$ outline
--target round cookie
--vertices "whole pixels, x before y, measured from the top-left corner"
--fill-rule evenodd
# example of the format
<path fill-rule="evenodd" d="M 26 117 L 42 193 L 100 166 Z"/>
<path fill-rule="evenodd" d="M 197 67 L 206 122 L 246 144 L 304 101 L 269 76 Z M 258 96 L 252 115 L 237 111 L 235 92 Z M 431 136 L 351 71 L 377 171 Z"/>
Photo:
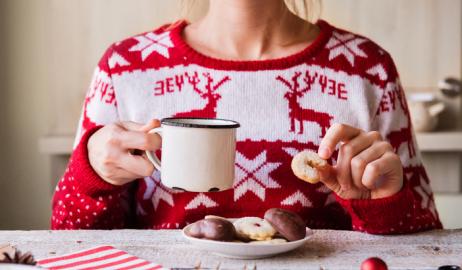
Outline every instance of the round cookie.
<path fill-rule="evenodd" d="M 300 179 L 310 183 L 314 184 L 320 181 L 319 173 L 317 169 L 328 165 L 327 161 L 319 157 L 316 152 L 305 150 L 295 155 L 291 163 L 291 167 L 294 174 Z"/>
<path fill-rule="evenodd" d="M 200 220 L 190 225 L 190 227 L 185 232 L 186 235 L 196 238 L 206 239 L 220 241 L 232 241 L 236 239 L 236 231 L 232 223 L 226 219 L 220 218 L 208 218 L 206 219 Z"/>
<path fill-rule="evenodd" d="M 237 220 L 233 223 L 237 233 L 238 237 L 242 239 L 259 240 L 268 240 L 272 238 L 276 233 L 276 231 L 271 224 L 267 221 L 258 217 L 244 217 Z"/>
<path fill-rule="evenodd" d="M 213 215 L 207 215 L 203 218 L 206 219 L 221 219 L 228 220 L 227 218 L 219 216 Z"/>
<path fill-rule="evenodd" d="M 289 241 L 294 241 L 302 239 L 306 236 L 306 225 L 304 221 L 297 214 L 283 209 L 275 208 L 271 208 L 265 212 L 264 218 L 277 230 L 277 232 Z"/>

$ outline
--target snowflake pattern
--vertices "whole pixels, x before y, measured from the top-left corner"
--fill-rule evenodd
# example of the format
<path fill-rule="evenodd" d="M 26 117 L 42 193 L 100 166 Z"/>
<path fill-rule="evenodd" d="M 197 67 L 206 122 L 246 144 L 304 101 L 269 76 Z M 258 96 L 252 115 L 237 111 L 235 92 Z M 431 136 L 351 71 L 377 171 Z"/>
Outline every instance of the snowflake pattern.
<path fill-rule="evenodd" d="M 266 191 L 267 188 L 273 189 L 282 187 L 268 175 L 283 163 L 275 163 L 267 161 L 267 152 L 265 150 L 252 160 L 247 159 L 246 157 L 239 152 L 236 153 L 236 178 L 237 180 L 234 187 L 234 201 L 238 201 L 243 195 L 250 191 L 256 195 L 261 201 L 265 201 Z"/>
<path fill-rule="evenodd" d="M 200 193 L 186 205 L 185 209 L 187 210 L 196 209 L 201 205 L 207 208 L 217 207 L 219 205 L 209 197 L 202 193 Z"/>
<path fill-rule="evenodd" d="M 109 68 L 113 69 L 114 67 L 118 66 L 120 67 L 129 66 L 130 64 L 125 58 L 116 52 L 113 52 L 113 53 L 110 58 L 109 56 L 108 62 Z"/>
<path fill-rule="evenodd" d="M 295 148 L 289 147 L 284 147 L 283 150 L 289 155 L 293 157 L 294 156 L 298 153 L 301 152 Z"/>
<path fill-rule="evenodd" d="M 281 203 L 281 205 L 288 205 L 292 206 L 298 203 L 299 203 L 303 206 L 301 207 L 312 207 L 313 205 L 311 201 L 299 190 L 296 191 L 296 192 L 284 199 Z"/>
<path fill-rule="evenodd" d="M 380 64 L 380 63 L 376 65 L 367 70 L 366 73 L 372 76 L 378 76 L 380 80 L 384 81 L 388 79 L 388 75 L 384 68 L 382 64 Z"/>
<path fill-rule="evenodd" d="M 334 32 L 331 38 L 326 46 L 329 50 L 329 59 L 330 61 L 336 58 L 341 55 L 343 55 L 351 65 L 353 68 L 355 64 L 355 57 L 360 57 L 367 58 L 368 56 L 363 50 L 358 47 L 367 41 L 366 39 L 357 37 L 351 33 L 341 34 L 337 32 Z"/>
<path fill-rule="evenodd" d="M 174 46 L 171 40 L 170 36 L 170 32 L 165 32 L 158 35 L 152 32 L 142 35 L 133 38 L 139 42 L 128 50 L 132 52 L 140 51 L 143 62 L 154 52 L 156 52 L 166 58 L 169 58 L 169 48 L 172 48 Z"/>
<path fill-rule="evenodd" d="M 146 200 L 151 199 L 155 210 L 157 209 L 161 200 L 172 207 L 174 206 L 173 194 L 180 192 L 175 190 L 169 189 L 161 184 L 160 176 L 160 172 L 156 171 L 151 177 L 144 177 L 144 181 L 146 185 L 146 189 L 143 195 L 143 199 Z"/>

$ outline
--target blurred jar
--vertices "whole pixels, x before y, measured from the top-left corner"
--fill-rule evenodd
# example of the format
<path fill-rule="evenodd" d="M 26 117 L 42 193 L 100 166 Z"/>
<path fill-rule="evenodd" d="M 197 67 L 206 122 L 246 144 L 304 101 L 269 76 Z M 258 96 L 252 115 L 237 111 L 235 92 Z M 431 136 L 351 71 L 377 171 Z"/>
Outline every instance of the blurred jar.
<path fill-rule="evenodd" d="M 414 129 L 417 132 L 427 132 L 435 130 L 438 124 L 439 119 L 439 115 L 444 111 L 445 107 L 444 102 L 437 102 L 435 94 L 429 93 L 413 93 L 408 96 L 408 100 L 410 113 Z"/>

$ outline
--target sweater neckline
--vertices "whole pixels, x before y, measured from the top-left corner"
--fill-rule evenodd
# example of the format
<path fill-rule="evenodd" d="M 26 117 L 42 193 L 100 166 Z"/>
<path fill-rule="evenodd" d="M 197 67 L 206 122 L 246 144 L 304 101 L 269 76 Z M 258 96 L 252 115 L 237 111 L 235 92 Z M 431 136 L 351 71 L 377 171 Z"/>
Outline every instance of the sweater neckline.
<path fill-rule="evenodd" d="M 187 63 L 194 63 L 202 66 L 219 70 L 251 70 L 255 71 L 258 70 L 281 69 L 289 68 L 301 64 L 321 50 L 331 37 L 332 33 L 332 28 L 325 20 L 317 20 L 316 25 L 320 28 L 320 32 L 313 42 L 302 50 L 290 55 L 284 57 L 264 60 L 226 60 L 208 56 L 197 51 L 183 40 L 182 33 L 188 22 L 183 20 L 183 21 L 178 22 L 176 26 L 171 29 L 171 38 L 174 45 L 180 52 L 180 54 Z"/>

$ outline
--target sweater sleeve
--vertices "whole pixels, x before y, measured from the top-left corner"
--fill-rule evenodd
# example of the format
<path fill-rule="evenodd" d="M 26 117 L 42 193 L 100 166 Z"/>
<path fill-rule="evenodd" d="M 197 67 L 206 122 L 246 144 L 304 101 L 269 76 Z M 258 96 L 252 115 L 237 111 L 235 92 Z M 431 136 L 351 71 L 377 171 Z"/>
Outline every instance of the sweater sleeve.
<path fill-rule="evenodd" d="M 400 156 L 404 172 L 404 184 L 402 190 L 396 194 L 387 198 L 368 200 L 345 200 L 337 196 L 337 200 L 351 216 L 353 230 L 362 231 L 375 234 L 390 234 L 409 233 L 432 229 L 442 228 L 435 205 L 432 190 L 424 166 L 423 166 L 413 130 L 408 107 L 403 89 L 395 66 L 390 56 L 386 54 L 383 64 L 386 73 L 387 81 L 381 94 L 381 98 L 378 102 L 378 108 L 372 122 L 371 130 L 378 130 L 382 135 L 384 139 L 388 140 L 393 147 L 395 152 Z"/>
<path fill-rule="evenodd" d="M 106 51 L 96 68 L 88 91 L 86 95 L 75 142 L 74 149 L 66 170 L 56 187 L 52 202 L 52 210 L 51 229 L 104 229 L 123 228 L 127 226 L 129 207 L 129 186 L 114 186 L 101 179 L 91 166 L 88 159 L 87 143 L 91 135 L 104 125 L 118 121 L 117 104 L 109 64 L 109 59 L 114 52 L 112 47 Z"/>

